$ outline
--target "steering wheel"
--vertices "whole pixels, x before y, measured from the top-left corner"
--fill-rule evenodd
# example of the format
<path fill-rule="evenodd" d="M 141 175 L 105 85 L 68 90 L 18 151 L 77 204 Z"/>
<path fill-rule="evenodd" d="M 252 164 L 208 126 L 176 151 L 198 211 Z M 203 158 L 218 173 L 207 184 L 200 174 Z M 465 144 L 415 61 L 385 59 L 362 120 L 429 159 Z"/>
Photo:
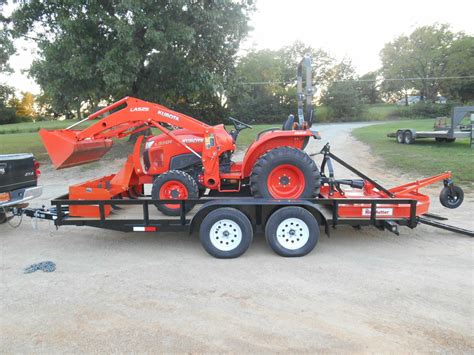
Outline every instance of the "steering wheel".
<path fill-rule="evenodd" d="M 253 128 L 252 126 L 238 120 L 234 118 L 230 117 L 229 116 L 229 120 L 231 120 L 236 130 L 238 131 L 242 130 L 246 128 L 252 129 Z"/>

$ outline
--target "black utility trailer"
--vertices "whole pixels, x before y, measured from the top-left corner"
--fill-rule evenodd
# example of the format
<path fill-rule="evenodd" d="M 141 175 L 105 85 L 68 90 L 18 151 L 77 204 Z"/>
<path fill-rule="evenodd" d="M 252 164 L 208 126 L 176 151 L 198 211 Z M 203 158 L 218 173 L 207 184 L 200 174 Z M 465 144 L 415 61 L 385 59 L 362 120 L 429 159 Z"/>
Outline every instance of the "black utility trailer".
<path fill-rule="evenodd" d="M 85 226 L 127 232 L 198 232 L 202 246 L 211 255 L 220 258 L 233 258 L 242 255 L 250 246 L 254 232 L 264 232 L 268 243 L 275 252 L 282 256 L 304 256 L 316 246 L 320 233 L 320 226 L 324 227 L 325 232 L 329 237 L 331 229 L 339 225 L 348 225 L 358 228 L 365 226 L 372 226 L 398 234 L 398 226 L 414 228 L 421 223 L 473 237 L 474 232 L 439 222 L 445 218 L 432 214 L 427 214 L 421 217 L 416 215 L 417 200 L 413 199 L 384 198 L 378 199 L 356 199 L 342 198 L 288 200 L 258 199 L 250 197 L 221 197 L 190 200 L 155 200 L 148 198 L 113 200 L 71 200 L 65 195 L 51 201 L 53 208 L 25 209 L 19 212 L 33 218 L 52 220 L 56 226 Z M 341 218 L 338 211 L 340 205 L 359 205 L 362 204 L 371 205 L 370 218 Z M 378 206 L 389 205 L 410 205 L 410 217 L 388 219 L 376 214 Z M 97 205 L 100 211 L 100 218 L 70 217 L 67 210 L 74 205 Z M 158 214 L 155 204 L 180 204 L 181 212 L 179 216 L 173 217 Z M 114 211 L 109 217 L 105 216 L 106 205 L 111 205 Z M 187 204 L 199 205 L 193 211 L 185 213 Z"/>
<path fill-rule="evenodd" d="M 401 128 L 394 132 L 388 133 L 387 137 L 396 138 L 397 142 L 401 144 L 412 144 L 418 139 L 433 138 L 438 142 L 444 142 L 451 143 L 460 138 L 471 138 L 471 147 L 473 147 L 474 137 L 474 132 L 473 128 L 474 122 L 474 106 L 464 106 L 462 107 L 455 107 L 450 120 L 450 124 L 435 125 L 435 131 L 417 131 L 412 128 Z M 471 113 L 471 123 L 463 126 L 462 127 L 461 122 L 468 113 Z"/>
<path fill-rule="evenodd" d="M 143 195 L 135 198 L 88 200 L 72 200 L 65 195 L 51 201 L 52 208 L 28 208 L 16 210 L 14 214 L 53 221 L 56 227 L 65 226 L 85 226 L 127 232 L 198 232 L 202 246 L 211 255 L 220 258 L 234 258 L 243 254 L 249 247 L 255 232 L 264 232 L 269 245 L 278 255 L 292 257 L 305 255 L 313 250 L 317 243 L 320 233 L 320 227 L 324 227 L 325 232 L 329 237 L 331 229 L 341 225 L 347 225 L 359 228 L 363 226 L 374 226 L 382 230 L 387 230 L 398 235 L 398 226 L 413 228 L 422 223 L 473 237 L 474 232 L 439 222 L 445 218 L 432 214 L 417 215 L 417 208 L 421 194 L 417 193 L 409 195 L 414 198 L 398 198 L 390 191 L 340 158 L 331 153 L 328 143 L 321 151 L 324 157 L 321 166 L 321 188 L 329 192 L 329 196 L 309 199 L 272 199 L 251 197 L 248 187 L 242 189 L 238 194 L 222 192 L 214 196 L 207 195 L 198 199 L 176 200 L 155 200 Z M 385 192 L 387 197 L 351 197 L 342 190 L 341 185 L 363 190 L 367 184 Z M 93 206 L 99 217 L 76 217 L 69 214 L 70 206 Z M 336 161 L 362 179 L 335 179 L 332 160 Z M 155 206 L 164 204 L 179 205 L 179 216 L 165 216 Z M 340 212 L 352 208 L 365 211 L 355 217 L 342 217 L 348 215 Z M 448 199 L 444 203 L 445 207 L 456 208 L 462 203 L 462 195 L 456 201 Z M 387 214 L 386 209 L 395 210 L 399 208 L 408 209 L 402 215 L 394 213 Z M 449 181 L 445 181 L 444 192 L 455 187 Z M 418 180 L 416 190 L 422 186 Z M 400 187 L 412 189 L 408 184 Z M 189 213 L 189 206 L 194 207 Z M 113 213 L 107 214 L 110 209 Z"/>

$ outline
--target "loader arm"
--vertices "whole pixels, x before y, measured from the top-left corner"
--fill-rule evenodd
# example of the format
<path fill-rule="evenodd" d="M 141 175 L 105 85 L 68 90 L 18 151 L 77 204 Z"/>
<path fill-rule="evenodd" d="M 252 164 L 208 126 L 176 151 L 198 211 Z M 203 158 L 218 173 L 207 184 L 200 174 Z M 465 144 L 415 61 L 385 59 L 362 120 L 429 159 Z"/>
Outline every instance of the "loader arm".
<path fill-rule="evenodd" d="M 225 152 L 235 150 L 235 145 L 229 133 L 225 130 L 224 125 L 211 126 L 189 116 L 172 110 L 164 106 L 130 97 L 126 97 L 89 116 L 84 120 L 65 129 L 49 131 L 42 129 L 39 133 L 51 159 L 57 169 L 75 166 L 92 162 L 99 160 L 112 146 L 112 138 L 122 138 L 145 129 L 149 126 L 155 127 L 171 138 L 178 144 L 182 145 L 201 159 L 204 169 L 204 175 L 203 184 L 210 188 L 220 187 L 219 168 L 219 156 Z M 166 124 L 188 130 L 203 137 L 203 144 L 202 155 L 197 153 L 183 142 L 175 137 L 172 131 L 162 125 Z M 100 118 L 99 120 L 83 130 L 72 129 L 82 122 Z"/>
<path fill-rule="evenodd" d="M 145 125 L 162 127 L 159 123 L 164 123 L 179 127 L 184 128 L 203 135 L 212 127 L 189 116 L 172 110 L 166 107 L 161 105 L 130 97 L 126 97 L 88 116 L 87 120 L 93 120 L 105 114 L 109 114 L 77 134 L 78 140 L 111 138 L 113 137 L 122 138 L 144 129 L 142 126 Z"/>

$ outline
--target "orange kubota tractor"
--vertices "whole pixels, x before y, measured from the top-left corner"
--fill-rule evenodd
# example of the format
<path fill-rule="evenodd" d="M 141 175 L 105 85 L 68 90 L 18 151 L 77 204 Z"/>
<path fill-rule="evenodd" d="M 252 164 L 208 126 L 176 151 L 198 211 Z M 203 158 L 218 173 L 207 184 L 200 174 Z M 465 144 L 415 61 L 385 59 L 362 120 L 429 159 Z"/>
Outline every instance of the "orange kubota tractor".
<path fill-rule="evenodd" d="M 290 115 L 281 128 L 270 129 L 261 132 L 247 150 L 242 161 L 235 161 L 231 158 L 236 149 L 236 143 L 240 131 L 252 126 L 230 117 L 235 129 L 228 133 L 223 124 L 212 126 L 163 106 L 134 98 L 126 97 L 91 115 L 84 120 L 65 129 L 49 131 L 42 129 L 39 133 L 55 167 L 59 169 L 97 161 L 112 147 L 112 138 L 122 138 L 153 127 L 159 129 L 161 134 L 147 138 L 142 150 L 144 136 L 140 136 L 135 145 L 133 153 L 128 158 L 123 168 L 118 173 L 69 187 L 69 198 L 90 200 L 133 197 L 143 192 L 143 184 L 152 183 L 152 199 L 196 199 L 209 191 L 210 194 L 248 192 L 253 196 L 280 199 L 291 199 L 303 197 L 317 197 L 319 193 L 320 174 L 315 163 L 303 150 L 311 137 L 319 138 L 318 132 L 311 129 L 313 114 L 310 58 L 306 56 L 298 66 L 298 118 Z M 70 215 L 83 217 L 98 216 L 98 206 L 71 206 Z M 161 204 L 156 207 L 166 215 L 180 215 L 180 204 Z M 73 129 L 81 122 L 99 119 L 83 130 Z M 192 208 L 192 204 L 185 204 L 188 210 Z M 110 214 L 110 206 L 107 206 L 106 214 Z M 306 81 L 304 92 L 302 81 Z"/>

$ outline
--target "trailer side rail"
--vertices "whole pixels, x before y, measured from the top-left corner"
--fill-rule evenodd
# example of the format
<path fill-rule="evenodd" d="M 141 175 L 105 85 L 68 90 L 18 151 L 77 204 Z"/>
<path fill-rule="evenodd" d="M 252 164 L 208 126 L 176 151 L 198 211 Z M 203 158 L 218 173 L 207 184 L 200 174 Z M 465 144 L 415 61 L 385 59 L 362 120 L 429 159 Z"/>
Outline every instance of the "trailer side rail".
<path fill-rule="evenodd" d="M 252 214 L 256 225 L 261 225 L 266 221 L 262 221 L 262 208 L 266 206 L 273 208 L 288 206 L 302 206 L 314 213 L 321 214 L 326 225 L 326 232 L 330 226 L 334 227 L 341 224 L 356 225 L 371 225 L 379 227 L 384 227 L 388 221 L 394 221 L 398 224 L 407 226 L 414 229 L 418 222 L 416 211 L 417 201 L 413 199 L 387 198 L 374 199 L 346 198 L 322 199 L 279 200 L 271 199 L 241 198 L 226 199 L 222 198 L 208 198 L 181 200 L 155 200 L 148 198 L 116 200 L 71 200 L 65 195 L 50 202 L 55 206 L 56 216 L 54 222 L 56 226 L 69 225 L 87 226 L 125 231 L 141 230 L 148 231 L 183 231 L 192 230 L 192 225 L 198 215 L 204 215 L 212 209 L 220 207 L 245 207 L 253 210 Z M 111 219 L 106 217 L 105 209 L 107 205 L 121 206 L 138 205 L 142 206 L 140 218 L 128 219 Z M 153 208 L 158 204 L 180 204 L 180 215 L 176 218 L 164 218 L 154 219 L 150 218 L 150 204 Z M 381 205 L 410 205 L 410 218 L 397 218 L 378 216 L 376 208 Z M 366 205 L 371 208 L 370 218 L 340 218 L 338 209 L 342 205 Z M 69 217 L 66 212 L 67 208 L 74 205 L 91 205 L 98 206 L 100 213 L 100 218 Z M 201 205 L 194 217 L 188 219 L 185 212 L 187 204 Z M 330 213 L 325 216 L 321 213 L 323 207 L 329 207 Z"/>

